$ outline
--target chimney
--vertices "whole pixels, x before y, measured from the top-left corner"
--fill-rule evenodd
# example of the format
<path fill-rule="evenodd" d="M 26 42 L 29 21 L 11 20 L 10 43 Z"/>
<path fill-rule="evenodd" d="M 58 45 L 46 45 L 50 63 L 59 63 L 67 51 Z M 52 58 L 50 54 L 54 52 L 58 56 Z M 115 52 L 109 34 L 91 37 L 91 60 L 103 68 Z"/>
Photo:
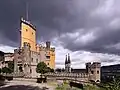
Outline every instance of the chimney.
<path fill-rule="evenodd" d="M 47 41 L 46 44 L 46 48 L 49 49 L 50 49 L 50 41 Z"/>

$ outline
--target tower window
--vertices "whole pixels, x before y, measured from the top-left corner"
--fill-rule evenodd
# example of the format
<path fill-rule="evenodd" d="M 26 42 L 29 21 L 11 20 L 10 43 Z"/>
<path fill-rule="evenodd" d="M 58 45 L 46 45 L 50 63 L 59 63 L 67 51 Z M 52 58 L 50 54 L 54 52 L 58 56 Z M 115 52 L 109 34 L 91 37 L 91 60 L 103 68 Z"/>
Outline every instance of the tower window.
<path fill-rule="evenodd" d="M 94 71 L 91 71 L 92 74 L 94 74 Z"/>
<path fill-rule="evenodd" d="M 33 59 L 32 57 L 32 61 L 33 63 Z"/>
<path fill-rule="evenodd" d="M 97 74 L 99 74 L 99 71 L 97 71 Z"/>
<path fill-rule="evenodd" d="M 30 68 L 30 73 L 32 73 L 32 70 Z"/>
<path fill-rule="evenodd" d="M 50 56 L 46 56 L 47 59 L 50 59 Z"/>
<path fill-rule="evenodd" d="M 36 63 L 38 63 L 38 59 L 36 59 Z"/>
<path fill-rule="evenodd" d="M 26 33 L 28 31 L 26 28 Z"/>
<path fill-rule="evenodd" d="M 49 63 L 48 64 L 49 66 Z"/>
<path fill-rule="evenodd" d="M 32 34 L 33 36 L 33 31 Z"/>

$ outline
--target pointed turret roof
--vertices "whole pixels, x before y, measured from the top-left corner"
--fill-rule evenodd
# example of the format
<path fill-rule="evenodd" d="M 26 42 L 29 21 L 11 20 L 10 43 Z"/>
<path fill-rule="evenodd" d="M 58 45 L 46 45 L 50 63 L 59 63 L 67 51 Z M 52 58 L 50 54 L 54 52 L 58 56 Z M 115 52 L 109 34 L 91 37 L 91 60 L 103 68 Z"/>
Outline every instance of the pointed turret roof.
<path fill-rule="evenodd" d="M 69 63 L 68 62 L 67 60 L 67 56 L 66 54 L 65 64 Z"/>
<path fill-rule="evenodd" d="M 68 54 L 68 63 L 71 63 L 70 58 L 69 52 Z"/>

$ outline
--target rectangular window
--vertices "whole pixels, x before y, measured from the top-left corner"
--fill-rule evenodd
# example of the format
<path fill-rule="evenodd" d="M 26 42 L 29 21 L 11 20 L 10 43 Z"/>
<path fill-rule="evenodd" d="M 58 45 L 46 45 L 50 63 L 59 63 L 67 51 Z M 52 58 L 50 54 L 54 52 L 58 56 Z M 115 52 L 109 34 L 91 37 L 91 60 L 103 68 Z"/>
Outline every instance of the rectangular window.
<path fill-rule="evenodd" d="M 50 59 L 50 56 L 46 56 L 47 59 Z"/>
<path fill-rule="evenodd" d="M 33 59 L 32 57 L 32 61 L 33 63 Z"/>
<path fill-rule="evenodd" d="M 99 74 L 99 71 L 97 71 L 97 74 Z"/>
<path fill-rule="evenodd" d="M 92 74 L 94 74 L 94 71 L 91 71 Z"/>
<path fill-rule="evenodd" d="M 30 73 L 32 73 L 32 70 L 30 68 Z"/>
<path fill-rule="evenodd" d="M 38 63 L 38 59 L 36 59 L 36 63 Z"/>

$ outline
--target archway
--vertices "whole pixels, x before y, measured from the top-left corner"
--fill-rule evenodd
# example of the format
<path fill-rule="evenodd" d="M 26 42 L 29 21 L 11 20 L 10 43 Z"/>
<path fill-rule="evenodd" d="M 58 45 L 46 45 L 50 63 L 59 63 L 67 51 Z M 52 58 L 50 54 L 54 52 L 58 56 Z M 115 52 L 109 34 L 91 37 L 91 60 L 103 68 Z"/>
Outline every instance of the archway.
<path fill-rule="evenodd" d="M 21 65 L 19 68 L 20 73 L 21 72 L 23 72 L 23 69 Z"/>

